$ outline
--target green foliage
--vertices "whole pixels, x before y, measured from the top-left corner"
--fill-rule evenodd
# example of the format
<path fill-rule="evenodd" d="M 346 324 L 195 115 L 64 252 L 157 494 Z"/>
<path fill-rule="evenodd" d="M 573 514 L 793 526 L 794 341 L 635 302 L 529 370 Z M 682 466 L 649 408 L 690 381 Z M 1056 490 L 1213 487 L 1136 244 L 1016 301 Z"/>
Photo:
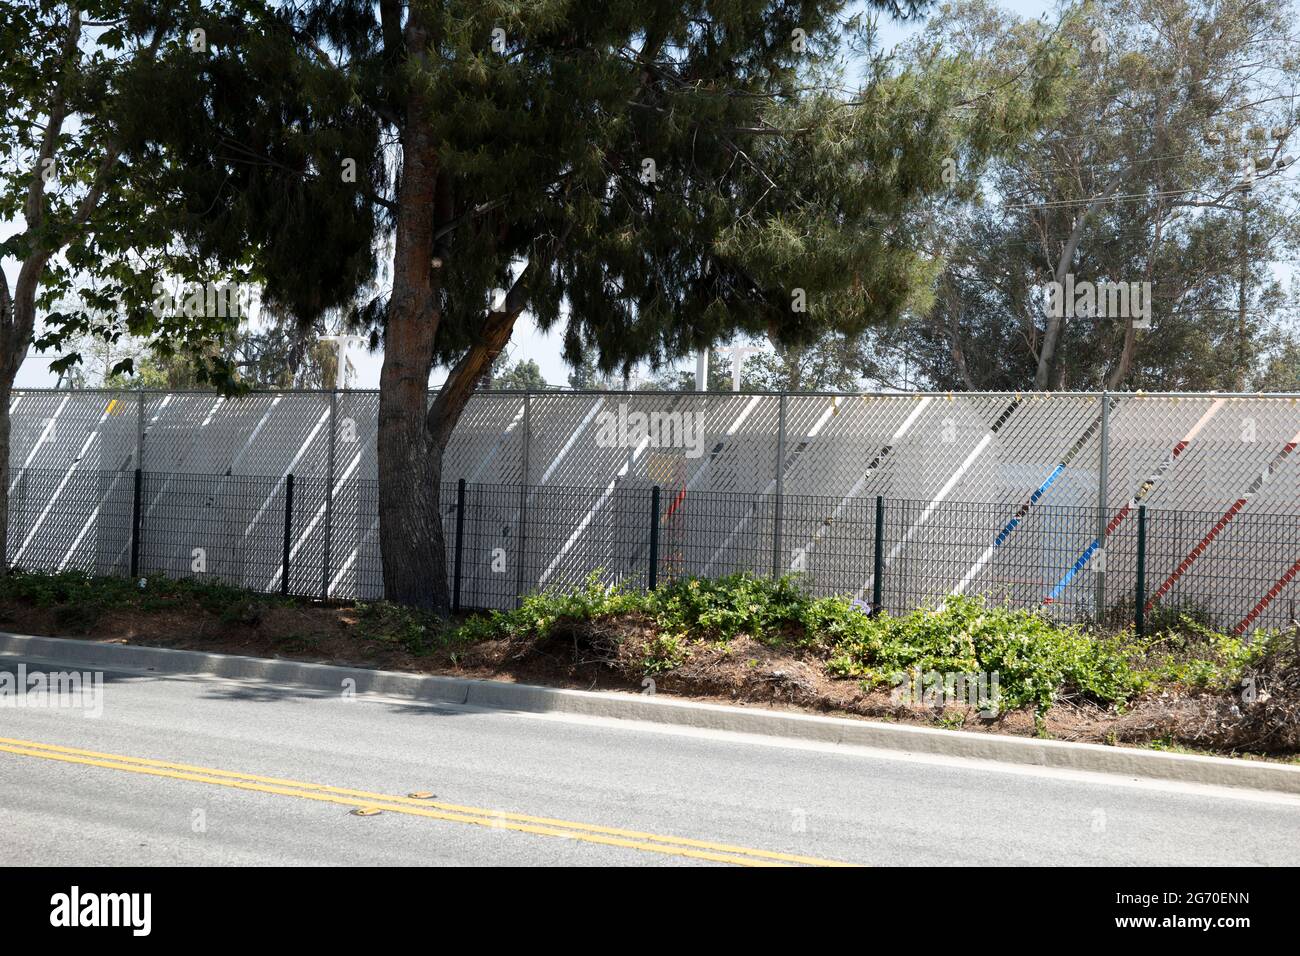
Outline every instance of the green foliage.
<path fill-rule="evenodd" d="M 505 612 L 494 612 L 492 620 L 496 621 L 501 636 L 516 637 L 525 634 L 533 634 L 541 638 L 547 637 L 557 623 L 563 620 L 597 620 L 619 614 L 633 614 L 643 612 L 649 603 L 649 598 L 643 593 L 602 585 L 599 571 L 590 574 L 582 587 L 569 593 L 553 592 L 540 592 L 527 596 L 516 610 Z"/>
<path fill-rule="evenodd" d="M 130 155 L 176 157 L 162 184 L 178 199 L 176 228 L 207 261 L 253 268 L 271 302 L 303 321 L 366 297 L 373 302 L 352 314 L 358 324 L 383 329 L 386 298 L 371 287 L 384 237 L 432 218 L 438 267 L 435 358 L 450 361 L 480 339 L 489 290 L 511 287 L 521 261 L 546 263 L 528 275 L 527 306 L 541 328 L 563 323 L 565 356 L 573 366 L 592 359 L 606 373 L 628 361 L 670 359 L 737 332 L 770 335 L 785 344 L 812 340 L 829 327 L 853 334 L 925 299 L 935 263 L 898 220 L 924 196 L 948 191 L 942 159 L 957 156 L 969 172 L 1011 145 L 1036 122 L 1056 68 L 1050 49 L 1021 72 L 1003 70 L 994 59 L 945 51 L 901 69 L 885 59 L 869 60 L 860 80 L 845 69 L 845 56 L 863 29 L 864 12 L 898 16 L 913 7 L 880 0 L 848 5 L 844 0 L 600 3 L 584 1 L 496 6 L 460 2 L 409 5 L 403 30 L 401 7 L 318 2 L 213 4 L 203 10 L 211 46 L 204 56 L 167 55 L 150 107 L 148 135 L 130 143 Z M 441 177 L 436 202 L 397 190 L 417 142 L 428 145 Z M 425 50 L 407 46 L 420 37 L 437 38 Z M 795 289 L 806 294 L 806 308 L 791 305 Z M 356 175 L 340 175 L 349 158 Z"/>
<path fill-rule="evenodd" d="M 1057 700 L 1066 695 L 1120 707 L 1138 695 L 1173 687 L 1228 690 L 1274 654 L 1294 654 L 1291 634 L 1260 632 L 1248 640 L 1214 631 L 1189 615 L 1145 642 L 1135 643 L 1130 635 L 1104 636 L 1052 622 L 1030 611 L 1011 609 L 966 596 L 950 598 L 940 609 L 925 608 L 899 615 L 868 615 L 861 606 L 843 597 L 810 598 L 795 577 L 772 579 L 741 573 L 717 579 L 682 578 L 649 593 L 603 584 L 595 571 L 578 589 L 528 595 L 516 609 L 475 615 L 453 624 L 435 615 L 386 602 L 358 604 L 357 637 L 423 654 L 502 639 L 541 645 L 554 636 L 574 633 L 574 625 L 636 623 L 637 659 L 644 675 L 658 675 L 683 667 L 700 648 L 725 651 L 741 636 L 821 662 L 828 675 L 858 681 L 865 692 L 897 685 L 914 673 L 998 674 L 998 705 L 1003 711 L 1031 707 L 1039 720 Z M 142 589 L 137 582 L 70 571 L 47 573 L 16 569 L 0 577 L 0 603 L 53 608 L 60 626 L 86 632 L 109 610 L 155 611 L 198 607 L 234 627 L 253 627 L 269 608 L 287 603 L 283 598 L 190 579 L 149 578 Z M 294 635 L 284 638 L 285 647 L 310 651 L 317 639 Z M 625 639 L 618 627 L 606 627 L 600 636 L 616 642 Z"/>
<path fill-rule="evenodd" d="M 860 678 L 878 687 L 898 682 L 909 670 L 998 674 L 1002 705 L 1010 710 L 1029 705 L 1045 712 L 1061 693 L 1076 693 L 1107 704 L 1125 699 L 1134 689 L 1126 655 L 1118 640 L 1086 635 L 1077 628 L 1060 626 L 1030 612 L 993 606 L 978 598 L 953 597 L 939 610 L 922 609 L 897 617 L 884 614 L 869 618 L 840 598 L 821 601 L 812 622 L 829 636 L 827 669 L 835 675 Z"/>
<path fill-rule="evenodd" d="M 548 384 L 536 361 L 531 359 L 521 359 L 512 365 L 507 366 L 503 360 L 493 367 L 491 387 L 496 389 L 519 390 L 540 390 L 548 388 Z"/>
<path fill-rule="evenodd" d="M 649 639 L 645 645 L 645 652 L 642 662 L 646 675 L 655 675 L 673 670 L 683 665 L 690 655 L 685 636 L 670 634 L 659 634 Z"/>
<path fill-rule="evenodd" d="M 800 611 L 808 602 L 793 578 L 769 579 L 743 573 L 717 579 L 683 578 L 646 593 L 603 584 L 595 571 L 580 589 L 570 592 L 554 590 L 535 593 L 525 598 L 516 610 L 490 612 L 459 626 L 463 639 L 528 638 L 544 640 L 561 621 L 597 621 L 620 615 L 639 615 L 653 624 L 660 637 L 672 640 L 662 645 L 668 658 L 675 657 L 677 642 L 707 640 L 725 642 L 743 633 L 777 646 L 790 639 L 790 632 L 799 627 Z"/>
<path fill-rule="evenodd" d="M 24 604 L 54 610 L 57 623 L 71 630 L 86 632 L 108 611 L 137 610 L 147 612 L 198 607 L 217 616 L 223 624 L 250 627 L 256 625 L 267 608 L 285 603 L 279 596 L 251 592 L 218 582 L 204 582 L 189 578 L 175 579 L 160 577 L 144 578 L 144 584 L 123 578 L 93 576 L 77 569 L 52 573 L 31 571 L 16 568 L 0 576 L 0 602 Z"/>
<path fill-rule="evenodd" d="M 971 597 L 953 597 L 940 609 L 921 609 L 902 615 L 869 615 L 845 597 L 810 598 L 791 577 L 774 580 L 741 573 L 718 579 L 681 578 L 648 594 L 603 586 L 594 574 L 581 589 L 570 593 L 544 592 L 528 596 L 519 609 L 473 617 L 457 627 L 452 640 L 469 643 L 488 639 L 545 640 L 561 622 L 606 620 L 633 614 L 653 625 L 642 661 L 647 674 L 658 674 L 685 664 L 694 645 L 724 644 L 743 634 L 770 646 L 800 650 L 823 660 L 828 674 L 860 681 L 865 690 L 895 685 L 913 671 L 997 675 L 1002 709 L 1033 708 L 1040 716 L 1065 694 L 1104 704 L 1122 705 L 1136 695 L 1161 687 L 1229 686 L 1267 653 L 1267 642 L 1249 643 L 1185 622 L 1197 637 L 1168 634 L 1139 646 L 1126 637 L 1090 634 L 1075 626 L 1061 626 L 1029 611 L 1005 608 Z"/>
<path fill-rule="evenodd" d="M 383 601 L 359 605 L 359 616 L 357 624 L 357 635 L 364 639 L 399 646 L 414 654 L 428 653 L 443 643 L 446 637 L 446 628 L 444 622 L 434 614 Z"/>
<path fill-rule="evenodd" d="M 583 356 L 577 363 L 573 365 L 567 379 L 569 389 L 607 389 L 616 387 L 612 377 L 601 373 L 597 368 L 595 362 L 588 356 Z"/>
<path fill-rule="evenodd" d="M 741 382 L 746 389 L 760 391 L 854 391 L 860 387 L 862 376 L 871 363 L 872 344 L 868 337 L 847 335 L 832 331 L 810 344 L 779 347 L 753 355 L 745 364 Z"/>
<path fill-rule="evenodd" d="M 1072 52 L 1062 62 L 1056 98 L 1038 130 L 987 167 L 976 202 L 941 204 L 926 226 L 947 261 L 933 309 L 871 344 L 895 369 L 905 355 L 910 372 L 933 389 L 1015 389 L 1034 387 L 1041 357 L 1048 377 L 1035 387 L 1076 389 L 1100 386 L 1176 390 L 1240 388 L 1251 369 L 1258 369 L 1255 387 L 1287 388 L 1295 379 L 1296 335 L 1289 327 L 1295 292 L 1288 296 L 1270 262 L 1295 256 L 1300 238 L 1294 211 L 1298 187 L 1276 162 L 1294 152 L 1300 131 L 1293 105 L 1270 95 L 1277 83 L 1290 88 L 1300 57 L 1293 0 L 1092 0 L 1062 5 L 1059 25 L 1016 16 L 994 0 L 959 0 L 939 6 L 919 35 L 898 52 L 904 63 L 924 62 L 935 47 L 983 52 L 1009 69 L 1034 62 L 1048 30 Z M 1052 323 L 1042 296 L 1046 283 L 1067 273 L 1082 281 L 1151 281 L 1151 331 L 1133 333 L 1123 320 L 1067 322 L 1055 351 L 1044 349 L 1045 332 Z M 1247 266 L 1245 316 L 1236 311 L 1243 264 Z M 1246 162 L 1255 170 L 1250 192 L 1241 191 Z M 1078 229 L 1078 247 L 1067 241 Z"/>
<path fill-rule="evenodd" d="M 1182 614 L 1170 619 L 1155 635 L 1143 644 L 1140 656 L 1139 679 L 1146 688 L 1171 684 L 1200 689 L 1224 689 L 1236 686 L 1248 669 L 1257 666 L 1289 639 L 1288 635 L 1277 632 L 1258 632 L 1249 639 L 1215 631 L 1193 615 Z"/>
<path fill-rule="evenodd" d="M 890 686 L 914 669 L 952 673 L 998 673 L 1002 706 L 1013 709 L 1030 705 L 1043 712 L 1064 692 L 1107 704 L 1126 700 L 1143 684 L 1129 663 L 1130 649 L 1120 639 L 1091 636 L 1077 628 L 1057 625 L 1028 611 L 1006 609 L 967 597 L 950 599 L 942 610 L 920 610 L 897 617 L 884 614 L 873 617 L 845 598 L 810 598 L 793 578 L 767 579 L 743 573 L 717 579 L 683 578 L 647 594 L 606 588 L 593 576 L 581 590 L 567 594 L 548 592 L 531 595 L 518 610 L 493 613 L 460 626 L 458 641 L 491 638 L 544 639 L 560 620 L 602 620 L 622 614 L 638 614 L 655 625 L 644 661 L 647 673 L 658 673 L 684 664 L 693 643 L 726 643 L 743 634 L 770 646 L 800 648 L 824 659 L 829 674 L 861 680 L 868 687 Z"/>
<path fill-rule="evenodd" d="M 1291 340 L 1280 345 L 1251 385 L 1251 390 L 1271 392 L 1300 392 L 1300 341 Z"/>
<path fill-rule="evenodd" d="M 176 65 L 201 61 L 188 42 L 189 30 L 229 16 L 234 5 L 224 0 L 147 5 L 91 0 L 73 5 L 45 0 L 0 1 L 0 123 L 5 129 L 4 149 L 0 149 L 0 221 L 24 223 L 0 241 L 0 257 L 18 259 L 24 279 L 15 286 L 11 309 L 7 281 L 0 277 L 0 322 L 8 329 L 6 362 L 15 368 L 31 344 L 39 351 L 60 353 L 50 368 L 62 375 L 78 363 L 87 342 L 115 343 L 128 336 L 144 339 L 166 356 L 191 351 L 208 365 L 229 366 L 220 356 L 208 363 L 212 343 L 234 330 L 227 318 L 196 321 L 154 313 L 154 284 L 166 276 L 197 281 L 249 274 L 236 256 L 217 264 L 196 243 L 186 249 L 175 237 L 183 206 L 174 189 L 188 164 L 151 146 L 160 90 L 176 77 Z M 103 371 L 108 375 L 130 372 L 134 361 L 127 356 Z"/>
<path fill-rule="evenodd" d="M 799 589 L 795 578 L 787 577 L 774 580 L 742 573 L 716 579 L 685 578 L 677 580 L 653 593 L 648 608 L 662 632 L 698 639 L 727 641 L 742 633 L 773 645 L 787 643 L 789 630 L 797 624 L 808 599 Z"/>

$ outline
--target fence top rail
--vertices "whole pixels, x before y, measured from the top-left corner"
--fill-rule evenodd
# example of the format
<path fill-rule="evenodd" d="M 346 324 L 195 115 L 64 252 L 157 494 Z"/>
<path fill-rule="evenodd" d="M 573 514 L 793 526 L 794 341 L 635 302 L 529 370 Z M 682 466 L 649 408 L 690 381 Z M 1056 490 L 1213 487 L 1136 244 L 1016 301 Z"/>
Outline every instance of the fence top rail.
<path fill-rule="evenodd" d="M 1020 390 L 988 391 L 867 390 L 855 391 L 712 391 L 704 392 L 689 390 L 575 389 L 557 387 L 544 389 L 478 389 L 475 394 L 502 396 L 605 396 L 646 397 L 653 396 L 754 397 L 897 398 L 1031 397 L 1098 398 L 1104 395 L 1114 398 L 1133 399 L 1199 399 L 1300 400 L 1300 392 L 1144 391 L 1044 391 L 1029 389 Z M 220 396 L 215 389 L 175 389 L 18 387 L 13 389 L 14 394 L 82 394 L 162 396 L 179 395 Z M 230 400 L 257 395 L 379 395 L 379 389 L 323 389 L 290 388 L 286 389 L 254 389 L 226 396 Z M 431 388 L 429 394 L 437 394 L 438 388 Z"/>

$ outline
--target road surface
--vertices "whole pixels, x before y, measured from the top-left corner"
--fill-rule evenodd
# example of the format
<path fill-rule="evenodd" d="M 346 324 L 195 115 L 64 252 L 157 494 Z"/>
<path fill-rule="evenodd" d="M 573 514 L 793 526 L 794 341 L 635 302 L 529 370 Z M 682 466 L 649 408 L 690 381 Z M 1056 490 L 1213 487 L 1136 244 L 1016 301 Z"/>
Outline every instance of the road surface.
<path fill-rule="evenodd" d="M 0 865 L 457 865 L 712 865 L 837 862 L 870 865 L 992 865 L 1023 864 L 1211 865 L 1292 864 L 1300 855 L 1300 797 L 931 757 L 565 715 L 534 715 L 331 694 L 232 681 L 108 672 L 102 717 L 56 708 L 0 707 Z M 0 669 L 14 672 L 18 659 L 3 658 Z"/>

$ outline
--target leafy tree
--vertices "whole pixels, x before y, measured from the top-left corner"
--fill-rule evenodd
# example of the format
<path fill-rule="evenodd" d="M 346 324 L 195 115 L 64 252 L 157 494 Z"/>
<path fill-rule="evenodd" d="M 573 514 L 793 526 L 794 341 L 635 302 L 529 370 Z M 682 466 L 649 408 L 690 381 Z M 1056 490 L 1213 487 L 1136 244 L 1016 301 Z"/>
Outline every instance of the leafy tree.
<path fill-rule="evenodd" d="M 132 164 L 124 158 L 141 124 L 147 122 L 162 57 L 183 42 L 171 10 L 153 11 L 138 3 L 82 2 L 75 6 L 41 0 L 0 3 L 0 216 L 18 229 L 0 244 L 0 257 L 19 264 L 13 289 L 0 271 L 0 542 L 7 532 L 10 422 L 8 412 L 14 378 L 31 345 L 48 350 L 86 334 L 93 314 L 112 317 L 110 327 L 100 329 L 99 341 L 111 343 L 125 331 L 148 335 L 152 319 L 145 307 L 155 275 L 151 264 L 131 255 L 136 243 L 162 244 L 162 234 L 150 226 L 151 201 L 140 187 L 158 171 L 156 157 L 141 153 Z M 61 300 L 79 302 L 74 312 L 50 311 L 38 336 L 37 313 Z M 81 357 L 73 351 L 52 363 L 52 370 L 65 374 Z"/>
<path fill-rule="evenodd" d="M 1270 358 L 1252 384 L 1253 389 L 1268 392 L 1300 392 L 1300 342 L 1291 337 Z"/>
<path fill-rule="evenodd" d="M 848 336 L 837 333 L 830 333 L 808 344 L 779 345 L 749 357 L 744 366 L 742 381 L 746 389 L 791 392 L 814 391 L 851 391 L 860 388 L 863 375 L 871 360 L 867 352 L 869 341 L 866 336 Z"/>
<path fill-rule="evenodd" d="M 512 365 L 503 368 L 498 372 L 494 370 L 491 383 L 492 387 L 498 389 L 531 390 L 543 390 L 549 387 L 536 361 L 531 359 L 521 359 Z"/>
<path fill-rule="evenodd" d="M 640 382 L 638 390 L 649 391 L 697 391 L 694 360 L 688 368 L 680 368 L 672 364 L 666 364 L 653 370 L 653 376 Z M 715 348 L 711 348 L 707 351 L 708 372 L 707 391 L 731 391 L 730 365 L 729 360 Z"/>
<path fill-rule="evenodd" d="M 569 389 L 606 389 L 614 387 L 609 375 L 601 373 L 590 356 L 586 355 L 579 359 L 577 363 L 571 366 L 571 370 L 567 378 Z"/>
<path fill-rule="evenodd" d="M 831 332 L 812 342 L 760 347 L 754 339 L 747 347 L 755 350 L 743 354 L 741 389 L 747 391 L 789 392 L 808 391 L 849 391 L 860 387 L 863 367 L 869 362 L 865 352 L 866 340 L 864 336 L 853 337 Z M 709 350 L 708 392 L 725 392 L 733 390 L 736 353 L 724 347 Z M 694 367 L 687 369 L 672 368 L 661 371 L 648 385 L 651 389 L 668 391 L 693 391 L 696 387 Z"/>
<path fill-rule="evenodd" d="M 212 384 L 203 371 L 206 366 L 221 365 L 232 377 L 226 384 L 233 389 L 333 388 L 335 384 L 336 350 L 333 344 L 299 335 L 297 325 L 271 324 L 254 329 L 246 327 L 229 335 L 226 340 L 194 345 L 182 353 L 168 351 L 158 343 L 151 344 L 126 336 L 108 340 L 101 327 L 63 344 L 64 349 L 75 349 L 82 360 L 65 371 L 66 383 L 73 387 L 92 387 L 99 384 L 115 388 L 199 389 Z M 98 371 L 99 381 L 92 379 Z"/>
<path fill-rule="evenodd" d="M 1295 95 L 1300 57 L 1290 0 L 1096 0 L 1067 8 L 1060 33 L 1073 50 L 1062 107 L 1036 135 L 992 164 L 981 202 L 937 208 L 932 246 L 948 260 L 933 308 L 901 335 L 886 333 L 876 346 L 916 361 L 924 379 L 940 388 L 1237 388 L 1271 347 L 1284 299 L 1268 264 L 1296 249 L 1295 182 L 1283 173 L 1296 141 Z M 955 44 L 1028 63 L 1046 26 L 1017 20 L 983 0 L 945 6 L 909 55 L 922 57 L 933 42 Z M 1047 309 L 1046 284 L 1073 275 L 1077 280 L 1151 283 L 1150 331 L 1116 318 L 1066 318 Z"/>
<path fill-rule="evenodd" d="M 163 390 L 169 391 L 193 389 L 203 386 L 194 364 L 182 355 L 163 358 L 148 354 L 144 354 L 136 359 L 130 372 L 121 371 L 108 375 L 104 381 L 104 387 L 122 389 Z"/>
<path fill-rule="evenodd" d="M 282 5 L 249 1 L 205 14 L 210 44 L 204 57 L 178 58 L 152 104 L 152 149 L 172 158 L 168 178 L 192 257 L 228 268 L 247 265 L 265 285 L 267 299 L 302 317 L 343 306 L 376 276 L 380 253 L 391 236 L 391 286 L 352 317 L 384 335 L 379 421 L 380 537 L 388 598 L 445 610 L 445 556 L 438 502 L 443 452 L 473 390 L 503 349 L 525 307 L 544 330 L 562 322 L 566 358 L 572 365 L 591 355 L 605 373 L 644 360 L 661 364 L 736 335 L 763 335 L 785 346 L 814 340 L 834 329 L 850 337 L 926 302 L 937 263 L 914 243 L 906 212 L 927 195 L 949 187 L 941 157 L 958 157 L 972 170 L 1038 120 L 1060 53 L 1048 44 L 1029 70 L 1010 75 L 937 52 L 905 70 L 874 60 L 861 83 L 850 84 L 840 67 L 845 31 L 857 27 L 840 0 L 741 0 L 721 5 L 698 0 L 500 4 L 341 0 Z M 439 362 L 451 369 L 432 404 L 425 400 L 430 371 Z"/>

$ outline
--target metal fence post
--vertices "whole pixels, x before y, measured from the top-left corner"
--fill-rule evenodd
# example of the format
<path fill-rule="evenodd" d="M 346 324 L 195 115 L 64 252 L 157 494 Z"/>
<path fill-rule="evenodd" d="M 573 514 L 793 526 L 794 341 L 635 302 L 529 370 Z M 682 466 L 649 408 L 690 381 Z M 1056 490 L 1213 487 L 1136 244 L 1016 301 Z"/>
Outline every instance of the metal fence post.
<path fill-rule="evenodd" d="M 138 577 L 139 569 L 140 536 L 141 524 L 142 480 L 142 468 L 136 467 L 134 474 L 134 481 L 131 538 L 130 559 L 130 575 L 133 580 Z"/>
<path fill-rule="evenodd" d="M 465 478 L 458 479 L 457 492 L 456 519 L 453 565 L 453 584 L 452 607 L 454 612 L 460 612 L 461 606 L 462 565 L 464 524 L 466 493 L 466 485 Z"/>
<path fill-rule="evenodd" d="M 883 593 L 884 553 L 883 545 L 884 515 L 884 496 L 877 495 L 875 502 L 875 524 L 873 570 L 872 615 L 877 614 L 882 610 Z"/>
<path fill-rule="evenodd" d="M 1143 638 L 1145 631 L 1145 625 L 1146 585 L 1145 580 L 1146 560 L 1147 512 L 1146 505 L 1139 505 L 1138 514 L 1135 603 L 1135 629 L 1138 637 Z"/>
<path fill-rule="evenodd" d="M 323 600 L 327 600 L 329 596 L 331 554 L 332 548 L 332 518 L 337 432 L 337 404 L 338 392 L 336 388 L 330 394 L 327 458 L 326 494 L 325 505 L 321 595 Z"/>
<path fill-rule="evenodd" d="M 292 528 L 292 523 L 294 488 L 294 475 L 290 472 L 285 478 L 285 504 L 283 537 L 281 590 L 281 596 L 287 596 L 289 592 Z"/>
<path fill-rule="evenodd" d="M 528 498 L 528 486 L 530 475 L 531 413 L 532 409 L 531 392 L 526 389 L 524 397 L 523 440 L 520 487 L 519 525 L 517 538 L 516 606 L 520 605 L 524 588 L 526 557 Z"/>
<path fill-rule="evenodd" d="M 139 468 L 143 469 L 143 451 L 145 431 L 145 395 L 143 389 L 138 393 L 137 408 L 136 442 L 135 449 L 135 465 Z"/>
<path fill-rule="evenodd" d="M 648 568 L 647 581 L 648 590 L 654 590 L 657 586 L 659 555 L 659 531 L 661 490 L 659 485 L 653 485 L 651 492 L 649 562 Z"/>
<path fill-rule="evenodd" d="M 783 485 L 787 416 L 787 397 L 783 392 L 779 400 L 778 430 L 776 456 L 775 495 L 772 555 L 772 578 L 779 577 L 783 516 Z"/>
<path fill-rule="evenodd" d="M 1108 432 L 1110 401 L 1108 392 L 1103 390 L 1102 401 L 1100 433 L 1100 456 L 1098 476 L 1096 539 L 1101 542 L 1101 562 L 1095 570 L 1095 622 L 1100 625 L 1104 622 L 1106 604 L 1106 577 L 1107 569 L 1105 556 L 1106 514 L 1108 505 L 1109 437 Z"/>

